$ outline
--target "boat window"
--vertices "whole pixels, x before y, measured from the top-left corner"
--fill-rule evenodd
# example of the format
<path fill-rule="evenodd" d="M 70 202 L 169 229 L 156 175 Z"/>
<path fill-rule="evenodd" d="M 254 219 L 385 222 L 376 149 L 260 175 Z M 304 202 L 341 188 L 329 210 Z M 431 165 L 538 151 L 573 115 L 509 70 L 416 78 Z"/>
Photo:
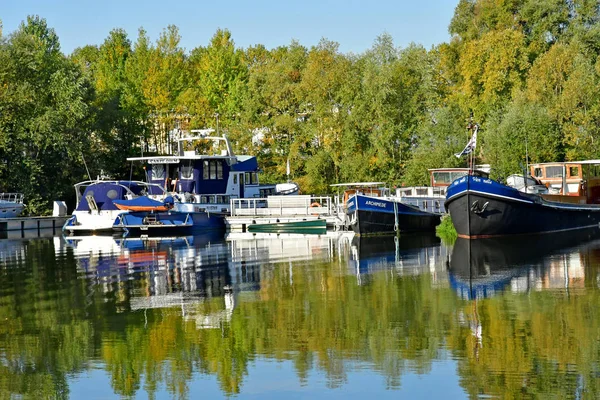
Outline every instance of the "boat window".
<path fill-rule="evenodd" d="M 233 184 L 237 184 L 237 174 L 233 174 Z"/>
<path fill-rule="evenodd" d="M 543 176 L 543 171 L 541 167 L 535 167 L 534 170 L 534 176 L 538 178 L 544 177 Z"/>
<path fill-rule="evenodd" d="M 207 202 L 208 204 L 207 196 L 201 196 L 200 199 L 200 203 L 206 204 Z"/>
<path fill-rule="evenodd" d="M 256 172 L 252 174 L 253 176 L 253 184 L 258 184 L 258 172 L 257 174 Z"/>
<path fill-rule="evenodd" d="M 434 183 L 451 183 L 450 177 L 450 173 L 448 172 L 433 172 L 433 177 Z"/>
<path fill-rule="evenodd" d="M 203 180 L 209 180 L 223 179 L 223 166 L 220 160 L 211 160 L 211 161 L 205 160 L 203 163 Z"/>
<path fill-rule="evenodd" d="M 245 174 L 245 183 L 247 184 L 251 184 L 250 174 L 251 173 L 247 172 Z"/>
<path fill-rule="evenodd" d="M 563 167 L 561 166 L 547 166 L 546 169 L 546 178 L 559 178 L 563 176 Z"/>
<path fill-rule="evenodd" d="M 205 160 L 203 163 L 203 178 L 204 180 L 208 180 L 209 178 L 209 161 Z"/>
<path fill-rule="evenodd" d="M 572 177 L 579 177 L 579 167 L 577 166 L 570 166 L 569 169 L 569 176 Z"/>
<path fill-rule="evenodd" d="M 427 189 L 425 188 L 417 188 L 416 190 L 416 194 L 421 196 L 423 195 L 427 195 Z"/>
<path fill-rule="evenodd" d="M 165 179 L 166 175 L 165 165 L 163 164 L 156 164 L 152 165 L 152 179 L 154 180 Z"/>
<path fill-rule="evenodd" d="M 107 193 L 107 197 L 110 199 L 116 199 L 118 195 L 118 194 L 117 190 L 113 189 L 110 189 Z"/>
<path fill-rule="evenodd" d="M 182 179 L 193 179 L 193 167 L 191 163 L 188 165 L 182 165 L 181 170 L 181 175 Z"/>

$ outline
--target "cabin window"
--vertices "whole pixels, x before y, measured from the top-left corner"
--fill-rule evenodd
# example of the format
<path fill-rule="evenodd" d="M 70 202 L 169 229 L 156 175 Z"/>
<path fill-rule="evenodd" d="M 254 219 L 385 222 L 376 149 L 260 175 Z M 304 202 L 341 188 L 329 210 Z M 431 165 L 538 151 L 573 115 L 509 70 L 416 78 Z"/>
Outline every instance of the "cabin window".
<path fill-rule="evenodd" d="M 181 175 L 182 179 L 193 179 L 193 167 L 190 163 L 190 165 L 183 165 L 181 168 Z"/>
<path fill-rule="evenodd" d="M 110 189 L 107 193 L 107 197 L 110 199 L 116 199 L 118 195 L 118 194 L 117 190 L 113 189 Z"/>
<path fill-rule="evenodd" d="M 579 175 L 579 167 L 577 166 L 570 166 L 569 169 L 569 176 L 572 177 L 578 177 Z"/>
<path fill-rule="evenodd" d="M 538 178 L 542 178 L 543 176 L 543 171 L 541 167 L 538 167 L 534 168 L 534 176 Z"/>
<path fill-rule="evenodd" d="M 450 177 L 450 173 L 448 172 L 433 172 L 433 177 L 434 183 L 451 183 Z"/>
<path fill-rule="evenodd" d="M 233 184 L 237 185 L 238 182 L 236 181 L 238 181 L 237 176 L 238 176 L 237 174 L 233 174 Z"/>
<path fill-rule="evenodd" d="M 223 179 L 223 166 L 220 160 L 205 160 L 203 163 L 203 180 L 210 180 Z"/>
<path fill-rule="evenodd" d="M 245 175 L 245 182 L 247 185 L 251 185 L 258 184 L 258 174 L 255 172 L 246 172 Z"/>
<path fill-rule="evenodd" d="M 201 196 L 200 199 L 200 203 L 206 204 L 207 202 L 208 204 L 208 200 L 207 197 L 209 196 Z"/>
<path fill-rule="evenodd" d="M 162 164 L 154 164 L 152 167 L 152 179 L 155 180 L 160 180 L 165 179 L 166 175 L 166 170 L 164 165 Z"/>
<path fill-rule="evenodd" d="M 563 167 L 561 166 L 549 166 L 547 167 L 546 168 L 546 178 L 561 178 L 563 175 Z"/>
<path fill-rule="evenodd" d="M 425 188 L 417 188 L 416 190 L 416 194 L 420 196 L 424 196 L 428 194 L 428 190 Z"/>

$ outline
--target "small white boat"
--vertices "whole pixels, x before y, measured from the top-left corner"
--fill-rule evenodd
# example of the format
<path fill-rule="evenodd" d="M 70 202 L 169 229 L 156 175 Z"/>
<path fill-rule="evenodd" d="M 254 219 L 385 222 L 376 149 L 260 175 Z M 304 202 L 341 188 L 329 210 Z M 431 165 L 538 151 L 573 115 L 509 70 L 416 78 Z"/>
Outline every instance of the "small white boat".
<path fill-rule="evenodd" d="M 129 200 L 143 196 L 151 192 L 157 193 L 162 190 L 163 197 L 165 192 L 160 186 L 138 181 L 129 181 L 98 179 L 90 181 L 81 182 L 75 185 L 77 205 L 72 215 L 63 226 L 63 231 L 70 233 L 89 233 L 112 232 L 115 221 L 120 214 L 128 212 L 117 207 L 113 200 Z"/>
<path fill-rule="evenodd" d="M 20 193 L 0 193 L 0 218 L 14 218 L 20 215 L 25 206 L 23 202 L 24 195 Z"/>

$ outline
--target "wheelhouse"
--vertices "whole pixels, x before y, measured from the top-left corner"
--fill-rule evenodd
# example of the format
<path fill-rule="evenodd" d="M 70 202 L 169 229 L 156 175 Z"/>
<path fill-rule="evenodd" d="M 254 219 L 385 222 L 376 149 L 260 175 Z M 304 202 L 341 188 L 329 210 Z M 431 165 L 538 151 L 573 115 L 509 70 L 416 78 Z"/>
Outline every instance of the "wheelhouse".
<path fill-rule="evenodd" d="M 532 177 L 548 188 L 550 196 L 555 195 L 574 197 L 573 201 L 580 203 L 596 204 L 600 204 L 600 160 L 583 160 L 585 161 L 562 162 L 542 163 L 530 165 L 530 173 Z"/>

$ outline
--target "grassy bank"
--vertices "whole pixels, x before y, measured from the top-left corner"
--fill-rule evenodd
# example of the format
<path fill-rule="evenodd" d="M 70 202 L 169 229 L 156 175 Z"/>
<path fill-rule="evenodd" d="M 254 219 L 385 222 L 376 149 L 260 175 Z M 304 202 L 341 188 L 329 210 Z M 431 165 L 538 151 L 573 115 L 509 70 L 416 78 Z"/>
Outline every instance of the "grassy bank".
<path fill-rule="evenodd" d="M 444 243 L 452 245 L 457 238 L 457 233 L 453 225 L 450 215 L 446 215 L 441 219 L 441 223 L 436 228 L 436 233 L 441 239 Z"/>

